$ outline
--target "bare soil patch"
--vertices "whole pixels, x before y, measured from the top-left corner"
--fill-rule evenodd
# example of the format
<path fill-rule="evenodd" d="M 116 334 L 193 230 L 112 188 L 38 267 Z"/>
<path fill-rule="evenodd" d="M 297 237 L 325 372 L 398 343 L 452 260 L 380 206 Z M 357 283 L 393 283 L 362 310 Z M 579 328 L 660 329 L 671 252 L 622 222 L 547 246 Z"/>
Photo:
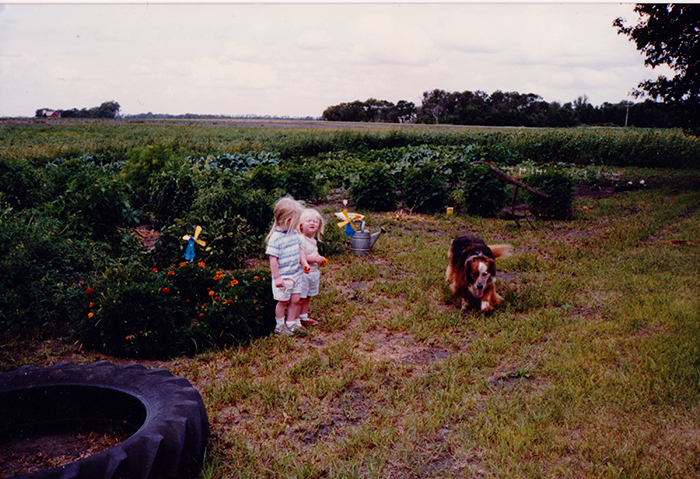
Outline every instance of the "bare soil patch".
<path fill-rule="evenodd" d="M 54 427 L 38 430 L 31 433 L 0 439 L 0 477 L 7 478 L 36 472 L 66 465 L 84 458 L 97 454 L 118 444 L 129 437 L 129 433 L 122 431 L 117 427 L 100 426 L 93 428 L 84 427 L 76 428 L 73 424 L 61 427 Z"/>

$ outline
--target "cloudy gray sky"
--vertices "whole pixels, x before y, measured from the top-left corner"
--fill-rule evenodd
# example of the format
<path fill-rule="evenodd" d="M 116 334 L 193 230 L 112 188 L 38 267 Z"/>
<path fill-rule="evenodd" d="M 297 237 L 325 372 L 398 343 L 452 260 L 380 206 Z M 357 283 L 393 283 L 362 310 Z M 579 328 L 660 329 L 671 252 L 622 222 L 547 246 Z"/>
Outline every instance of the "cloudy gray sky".
<path fill-rule="evenodd" d="M 643 66 L 643 58 L 626 36 L 617 35 L 612 23 L 619 15 L 636 24 L 633 4 L 593 3 L 413 3 L 366 4 L 317 3 L 109 4 L 54 4 L 0 3 L 0 116 L 33 116 L 38 108 L 70 109 L 95 107 L 106 101 L 118 101 L 124 114 L 146 113 L 302 116 L 320 116 L 329 105 L 371 98 L 420 103 L 423 92 L 437 88 L 452 91 L 514 91 L 539 94 L 545 101 L 566 103 L 586 94 L 593 105 L 632 99 L 628 95 L 642 79 L 655 78 L 660 72 Z"/>

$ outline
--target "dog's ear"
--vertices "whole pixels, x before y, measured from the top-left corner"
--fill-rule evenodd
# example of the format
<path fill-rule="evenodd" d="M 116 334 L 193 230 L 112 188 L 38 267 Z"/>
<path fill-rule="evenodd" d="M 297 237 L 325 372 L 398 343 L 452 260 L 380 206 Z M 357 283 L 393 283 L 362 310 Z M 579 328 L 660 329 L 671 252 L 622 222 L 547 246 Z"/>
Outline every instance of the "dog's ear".
<path fill-rule="evenodd" d="M 496 269 L 495 262 L 493 259 L 489 259 L 488 262 L 488 268 L 489 274 L 493 277 L 497 276 L 496 275 Z"/>
<path fill-rule="evenodd" d="M 474 276 L 474 261 L 469 259 L 465 261 L 464 268 L 464 272 L 465 278 L 467 278 L 470 283 L 473 282 Z"/>

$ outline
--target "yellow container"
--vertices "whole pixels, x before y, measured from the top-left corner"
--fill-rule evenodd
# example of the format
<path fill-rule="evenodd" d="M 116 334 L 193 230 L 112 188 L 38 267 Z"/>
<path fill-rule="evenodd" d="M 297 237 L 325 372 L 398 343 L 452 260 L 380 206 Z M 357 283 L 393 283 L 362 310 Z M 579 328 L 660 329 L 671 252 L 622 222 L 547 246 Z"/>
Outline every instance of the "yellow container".
<path fill-rule="evenodd" d="M 446 214 L 448 215 L 452 215 L 453 213 L 453 207 L 447 207 L 446 210 Z"/>

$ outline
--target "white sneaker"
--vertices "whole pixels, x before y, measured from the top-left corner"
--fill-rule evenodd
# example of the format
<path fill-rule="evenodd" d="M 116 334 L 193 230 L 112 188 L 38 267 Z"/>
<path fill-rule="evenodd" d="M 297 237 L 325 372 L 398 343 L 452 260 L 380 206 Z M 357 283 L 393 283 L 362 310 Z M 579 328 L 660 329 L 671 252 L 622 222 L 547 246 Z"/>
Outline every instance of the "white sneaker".
<path fill-rule="evenodd" d="M 285 325 L 287 324 L 277 325 L 274 331 L 274 334 L 278 335 L 287 336 L 293 336 L 294 333 Z"/>
<path fill-rule="evenodd" d="M 290 326 L 286 327 L 294 334 L 298 334 L 303 333 L 307 330 L 300 324 L 295 323 Z"/>

